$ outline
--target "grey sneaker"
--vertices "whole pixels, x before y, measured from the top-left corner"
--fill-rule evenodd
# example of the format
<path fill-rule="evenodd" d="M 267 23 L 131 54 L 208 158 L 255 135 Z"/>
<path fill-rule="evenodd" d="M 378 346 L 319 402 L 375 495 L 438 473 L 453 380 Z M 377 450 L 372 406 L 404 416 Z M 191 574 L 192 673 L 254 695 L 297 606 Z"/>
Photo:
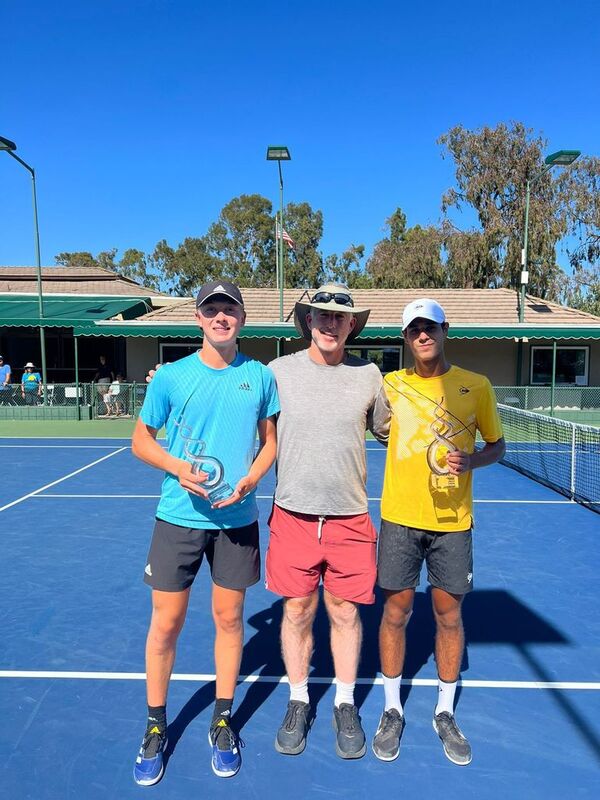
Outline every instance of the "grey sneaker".
<path fill-rule="evenodd" d="M 333 728 L 336 733 L 336 752 L 339 757 L 346 759 L 355 759 L 363 757 L 366 751 L 366 744 L 365 737 L 357 707 L 353 705 L 343 703 L 338 707 L 334 707 L 333 724 Z"/>
<path fill-rule="evenodd" d="M 399 756 L 400 742 L 405 723 L 404 718 L 397 709 L 391 709 L 383 712 L 374 738 L 372 744 L 372 750 L 377 758 L 384 761 L 393 761 Z"/>
<path fill-rule="evenodd" d="M 470 763 L 472 759 L 471 747 L 459 728 L 453 715 L 445 711 L 433 716 L 433 728 L 440 738 L 444 748 L 445 754 L 449 760 L 458 765 L 466 765 Z"/>
<path fill-rule="evenodd" d="M 275 744 L 275 748 L 279 753 L 291 755 L 299 754 L 305 749 L 306 743 L 306 737 L 310 727 L 311 709 L 308 703 L 293 700 L 289 702 L 285 717 L 277 733 Z"/>

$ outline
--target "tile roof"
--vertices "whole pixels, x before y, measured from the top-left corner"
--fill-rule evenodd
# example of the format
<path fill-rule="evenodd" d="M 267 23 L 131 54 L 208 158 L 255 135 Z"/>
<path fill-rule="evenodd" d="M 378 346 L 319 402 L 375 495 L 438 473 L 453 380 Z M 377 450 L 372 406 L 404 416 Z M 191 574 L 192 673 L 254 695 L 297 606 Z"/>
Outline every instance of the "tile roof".
<path fill-rule="evenodd" d="M 103 295 L 170 297 L 165 294 L 139 284 L 132 280 L 100 267 L 70 267 L 50 266 L 41 268 L 42 278 L 42 292 L 49 294 L 80 294 Z M 37 272 L 35 267 L 1 266 L 0 271 L 0 293 L 28 294 L 37 292 Z"/>
<path fill-rule="evenodd" d="M 442 305 L 451 324 L 510 325 L 519 323 L 518 294 L 514 289 L 426 289 L 352 290 L 355 307 L 371 308 L 368 324 L 400 325 L 402 309 L 409 302 L 417 298 L 426 296 L 436 300 Z M 527 295 L 524 322 L 531 325 L 600 325 L 600 317 Z M 275 322 L 279 321 L 279 294 L 277 289 L 242 288 L 249 323 Z M 146 322 L 176 322 L 189 323 L 194 321 L 195 301 L 190 297 L 149 313 L 140 319 Z M 284 294 L 284 321 L 293 321 L 294 302 L 307 299 L 315 290 L 285 289 Z"/>

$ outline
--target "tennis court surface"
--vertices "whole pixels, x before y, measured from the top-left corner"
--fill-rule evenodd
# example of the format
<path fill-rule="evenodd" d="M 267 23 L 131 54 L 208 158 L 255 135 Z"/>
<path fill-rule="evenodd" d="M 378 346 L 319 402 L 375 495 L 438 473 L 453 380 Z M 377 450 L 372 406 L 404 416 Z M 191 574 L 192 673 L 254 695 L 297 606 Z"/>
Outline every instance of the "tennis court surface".
<path fill-rule="evenodd" d="M 409 628 L 403 699 L 407 723 L 398 761 L 379 763 L 370 750 L 361 761 L 346 762 L 335 756 L 331 714 L 334 693 L 325 619 L 319 614 L 310 690 L 318 713 L 304 754 L 291 758 L 277 754 L 272 745 L 288 699 L 278 641 L 281 602 L 259 584 L 247 592 L 246 645 L 234 716 L 244 742 L 242 771 L 227 781 L 213 776 L 206 736 L 214 694 L 208 572 L 204 566 L 192 592 L 188 621 L 181 637 L 169 701 L 169 756 L 164 778 L 157 786 L 145 789 L 133 784 L 132 769 L 145 724 L 144 643 L 149 614 L 149 589 L 141 582 L 162 476 L 132 457 L 128 439 L 0 439 L 4 479 L 0 488 L 2 627 L 0 702 L 1 797 L 10 800 L 126 799 L 145 795 L 176 800 L 210 796 L 248 798 L 364 797 L 368 795 L 431 798 L 592 798 L 600 795 L 600 621 L 597 613 L 600 515 L 502 465 L 476 472 L 475 590 L 464 602 L 467 643 L 456 717 L 473 746 L 473 763 L 460 768 L 447 761 L 431 723 L 436 694 L 430 597 L 422 582 Z M 357 697 L 367 738 L 372 739 L 382 709 L 383 691 L 378 679 L 377 630 L 382 605 L 364 608 L 365 636 Z M 368 441 L 370 510 L 377 525 L 385 450 Z M 266 524 L 275 480 L 270 474 L 259 487 L 263 555 L 267 544 Z M 562 465 L 562 444 L 554 456 L 570 482 L 574 471 Z M 535 450 L 523 436 L 513 449 Z M 584 452 L 590 458 L 598 466 L 600 454 Z M 552 446 L 542 445 L 546 459 Z"/>

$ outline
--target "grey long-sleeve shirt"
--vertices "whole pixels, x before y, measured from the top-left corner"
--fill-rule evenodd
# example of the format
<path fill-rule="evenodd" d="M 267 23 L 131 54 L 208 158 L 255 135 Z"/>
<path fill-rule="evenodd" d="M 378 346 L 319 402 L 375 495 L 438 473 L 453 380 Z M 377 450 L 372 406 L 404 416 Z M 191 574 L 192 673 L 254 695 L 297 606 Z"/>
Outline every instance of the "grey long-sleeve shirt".
<path fill-rule="evenodd" d="M 278 441 L 276 503 L 286 510 L 321 516 L 340 516 L 360 514 L 367 512 L 365 433 L 367 428 L 381 441 L 386 442 L 389 430 L 390 411 L 382 386 L 382 376 L 376 365 L 353 356 L 336 366 L 320 365 L 311 360 L 308 350 L 275 359 L 269 365 L 275 375 L 279 394 L 281 409 L 277 424 Z"/>

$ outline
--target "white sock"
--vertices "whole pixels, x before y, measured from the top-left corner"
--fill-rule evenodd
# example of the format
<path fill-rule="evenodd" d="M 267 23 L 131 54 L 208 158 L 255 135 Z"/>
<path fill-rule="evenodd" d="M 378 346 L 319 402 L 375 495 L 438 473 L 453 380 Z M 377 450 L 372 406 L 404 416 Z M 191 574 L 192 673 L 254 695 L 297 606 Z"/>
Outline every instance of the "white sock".
<path fill-rule="evenodd" d="M 403 710 L 400 699 L 401 674 L 396 677 L 389 677 L 382 673 L 383 684 L 385 695 L 385 712 L 395 708 L 403 717 Z"/>
<path fill-rule="evenodd" d="M 303 681 L 295 684 L 290 683 L 290 701 L 299 701 L 309 703 L 308 686 L 308 677 L 305 677 Z"/>
<path fill-rule="evenodd" d="M 458 681 L 447 683 L 438 678 L 438 699 L 434 714 L 437 715 L 445 711 L 452 715 L 454 712 L 454 699 Z"/>
<path fill-rule="evenodd" d="M 354 696 L 355 682 L 349 683 L 340 682 L 336 677 L 336 691 L 334 703 L 335 707 L 339 707 L 343 703 L 351 705 L 354 705 Z"/>

